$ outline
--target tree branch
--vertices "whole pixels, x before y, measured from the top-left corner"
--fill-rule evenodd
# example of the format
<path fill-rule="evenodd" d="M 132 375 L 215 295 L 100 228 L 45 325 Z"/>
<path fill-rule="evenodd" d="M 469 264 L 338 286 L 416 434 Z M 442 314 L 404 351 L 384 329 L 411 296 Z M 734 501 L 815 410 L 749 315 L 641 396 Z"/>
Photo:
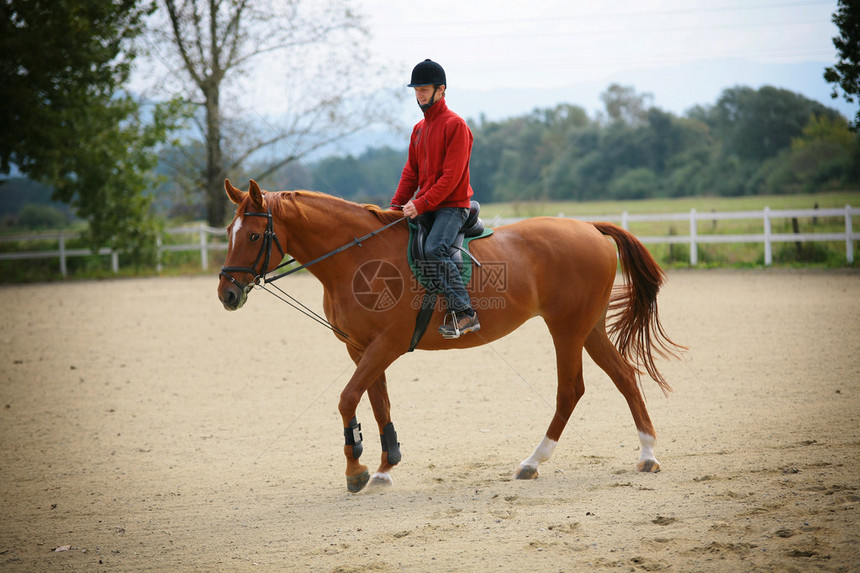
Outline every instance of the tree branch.
<path fill-rule="evenodd" d="M 172 27 L 174 38 L 174 43 L 182 59 L 186 69 L 194 81 L 198 86 L 202 86 L 202 79 L 198 73 L 190 57 L 184 41 L 181 26 L 181 17 L 178 11 L 174 0 L 164 0 Z"/>

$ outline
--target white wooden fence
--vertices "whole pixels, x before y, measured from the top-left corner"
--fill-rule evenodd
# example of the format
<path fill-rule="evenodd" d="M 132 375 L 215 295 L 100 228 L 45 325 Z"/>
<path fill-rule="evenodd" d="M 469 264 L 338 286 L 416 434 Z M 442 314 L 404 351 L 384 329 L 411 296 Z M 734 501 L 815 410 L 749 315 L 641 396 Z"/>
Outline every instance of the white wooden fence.
<path fill-rule="evenodd" d="M 850 264 L 854 262 L 854 241 L 860 240 L 860 233 L 854 232 L 852 218 L 860 215 L 860 209 L 847 205 L 843 208 L 797 210 L 772 210 L 767 206 L 761 211 L 717 212 L 698 213 L 695 208 L 686 213 L 636 215 L 625 211 L 618 215 L 607 215 L 571 218 L 587 221 L 603 221 L 616 223 L 628 231 L 629 224 L 635 222 L 657 222 L 670 221 L 687 222 L 689 226 L 689 235 L 636 236 L 643 244 L 685 244 L 689 246 L 691 265 L 698 265 L 698 245 L 718 243 L 764 243 L 764 262 L 768 267 L 773 261 L 773 243 L 789 242 L 844 241 L 846 261 Z M 826 218 L 844 218 L 844 231 L 836 233 L 772 233 L 773 219 L 812 218 Z M 704 221 L 713 222 L 719 220 L 756 220 L 762 220 L 762 233 L 750 234 L 700 234 L 699 229 L 699 222 Z M 514 222 L 523 218 L 496 218 L 491 222 L 491 226 L 497 226 Z"/>
<path fill-rule="evenodd" d="M 687 244 L 689 248 L 691 265 L 698 265 L 698 246 L 702 244 L 727 243 L 762 243 L 764 247 L 764 264 L 770 266 L 773 261 L 773 247 L 774 243 L 789 242 L 844 241 L 846 263 L 854 263 L 854 241 L 860 240 L 860 233 L 854 232 L 853 217 L 860 216 L 860 210 L 847 205 L 843 208 L 796 210 L 772 210 L 766 207 L 762 211 L 716 212 L 699 213 L 694 209 L 687 213 L 636 215 L 625 211 L 618 215 L 607 215 L 587 217 L 569 217 L 586 221 L 604 221 L 617 223 L 627 230 L 633 222 L 686 222 L 689 227 L 689 235 L 637 236 L 644 244 Z M 20 260 L 46 258 L 58 258 L 60 271 L 63 276 L 68 274 L 67 262 L 70 257 L 93 255 L 93 251 L 85 248 L 66 249 L 66 241 L 78 238 L 78 234 L 60 231 L 50 233 L 19 235 L 0 237 L 0 242 L 58 241 L 58 249 L 0 253 L 0 260 Z M 210 242 L 210 236 L 225 237 L 225 230 L 204 225 L 168 229 L 164 232 L 169 235 L 196 235 L 196 242 L 164 245 L 160 237 L 158 241 L 158 272 L 162 270 L 162 254 L 166 252 L 199 251 L 201 266 L 205 271 L 209 268 L 209 252 L 226 251 L 227 242 Z M 773 219 L 789 219 L 794 218 L 844 218 L 844 230 L 836 233 L 773 233 Z M 762 220 L 762 232 L 753 234 L 708 234 L 699 232 L 700 221 L 714 222 L 719 220 Z M 119 272 L 119 253 L 107 248 L 98 249 L 97 254 L 110 256 L 112 271 Z M 507 218 L 497 217 L 487 223 L 494 227 L 518 221 L 523 218 Z"/>
<path fill-rule="evenodd" d="M 162 262 L 162 254 L 165 252 L 178 252 L 199 250 L 200 256 L 201 266 L 203 270 L 208 270 L 209 251 L 226 251 L 228 244 L 225 242 L 210 243 L 209 240 L 209 235 L 215 235 L 222 238 L 226 236 L 226 229 L 212 227 L 201 224 L 193 227 L 185 227 L 169 229 L 165 231 L 167 234 L 178 235 L 197 235 L 198 241 L 193 244 L 163 245 L 161 238 L 158 238 L 158 260 L 157 269 L 160 273 L 163 267 Z"/>
<path fill-rule="evenodd" d="M 66 247 L 67 243 L 80 237 L 79 233 L 69 232 L 60 230 L 46 233 L 4 236 L 0 238 L 0 242 L 35 242 L 56 241 L 59 247 L 55 249 L 0 253 L 0 260 L 16 260 L 58 258 L 60 271 L 64 278 L 68 273 L 67 261 L 71 257 L 89 256 L 94 254 L 110 256 L 112 271 L 116 273 L 119 269 L 119 252 L 108 248 L 102 248 L 95 252 L 87 248 L 70 249 Z M 192 243 L 164 245 L 160 236 L 157 240 L 158 250 L 158 272 L 162 271 L 162 254 L 166 252 L 176 252 L 199 251 L 202 270 L 207 270 L 209 266 L 209 251 L 226 251 L 227 242 L 210 242 L 209 235 L 224 237 L 226 232 L 224 229 L 210 227 L 202 224 L 189 227 L 170 228 L 164 232 L 168 235 L 196 235 L 197 241 Z"/>

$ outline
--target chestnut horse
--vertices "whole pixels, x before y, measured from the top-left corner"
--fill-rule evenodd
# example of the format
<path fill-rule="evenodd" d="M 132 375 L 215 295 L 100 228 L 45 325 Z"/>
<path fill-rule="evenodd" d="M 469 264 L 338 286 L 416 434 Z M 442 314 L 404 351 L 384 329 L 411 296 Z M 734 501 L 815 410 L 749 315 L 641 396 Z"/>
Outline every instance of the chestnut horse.
<path fill-rule="evenodd" d="M 473 278 L 467 288 L 480 317 L 481 331 L 450 340 L 436 333 L 444 314 L 437 309 L 417 349 L 430 350 L 476 347 L 504 337 L 533 316 L 543 317 L 555 346 L 558 378 L 556 410 L 544 437 L 531 455 L 519 464 L 514 476 L 521 479 L 537 478 L 539 464 L 549 459 L 578 400 L 584 395 L 582 348 L 608 374 L 629 405 L 642 444 L 637 470 L 654 473 L 661 468 L 654 454 L 656 434 L 636 381 L 644 369 L 665 392 L 671 389 L 654 365 L 654 355 L 677 356 L 678 346 L 666 336 L 658 319 L 656 296 L 665 276 L 645 247 L 630 233 L 610 223 L 589 223 L 568 219 L 539 217 L 496 228 L 493 235 L 471 243 L 471 253 L 483 267 L 497 269 L 491 280 Z M 324 287 L 324 313 L 336 336 L 345 343 L 356 368 L 341 394 L 338 407 L 344 425 L 347 486 L 352 493 L 362 490 L 372 478 L 373 485 L 391 485 L 390 471 L 400 460 L 400 449 L 391 419 L 385 372 L 387 367 L 408 350 L 416 321 L 418 290 L 401 287 L 412 280 L 406 254 L 408 230 L 401 213 L 308 191 L 264 192 L 252 179 L 248 193 L 233 187 L 228 180 L 224 182 L 227 195 L 239 207 L 227 230 L 230 244 L 218 286 L 218 295 L 226 310 L 240 309 L 253 285 L 263 282 L 287 253 L 316 277 Z M 373 477 L 359 460 L 363 447 L 359 425 L 355 419 L 357 404 L 367 392 L 382 441 L 381 463 Z M 613 290 L 619 256 L 626 283 Z M 494 304 L 482 304 L 482 298 L 492 295 Z"/>

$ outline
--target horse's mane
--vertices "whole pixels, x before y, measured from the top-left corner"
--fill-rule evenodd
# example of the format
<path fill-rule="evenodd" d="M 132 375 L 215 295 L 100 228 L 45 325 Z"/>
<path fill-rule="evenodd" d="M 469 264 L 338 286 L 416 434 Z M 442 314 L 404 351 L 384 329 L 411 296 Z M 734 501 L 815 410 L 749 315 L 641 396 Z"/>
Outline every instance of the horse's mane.
<path fill-rule="evenodd" d="M 304 190 L 297 190 L 295 191 L 281 191 L 273 193 L 280 196 L 281 201 L 288 200 L 293 202 L 299 211 L 303 213 L 302 205 L 303 199 L 320 200 L 329 203 L 328 208 L 334 211 L 341 209 L 358 213 L 366 212 L 375 217 L 379 222 L 384 224 L 392 222 L 403 217 L 402 211 L 388 210 L 372 204 L 360 204 L 332 195 L 320 192 Z"/>

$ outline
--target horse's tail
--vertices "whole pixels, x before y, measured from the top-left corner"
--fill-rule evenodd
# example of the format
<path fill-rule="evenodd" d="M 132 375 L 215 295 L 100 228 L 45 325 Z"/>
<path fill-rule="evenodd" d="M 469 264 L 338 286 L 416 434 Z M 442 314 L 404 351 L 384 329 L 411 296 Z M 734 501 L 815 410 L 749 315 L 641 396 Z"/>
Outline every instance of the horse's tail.
<path fill-rule="evenodd" d="M 614 287 L 609 304 L 607 318 L 607 331 L 621 354 L 635 365 L 643 367 L 650 377 L 656 381 L 665 392 L 671 391 L 671 387 L 665 380 L 654 363 L 654 353 L 664 358 L 679 357 L 678 352 L 687 349 L 673 342 L 665 333 L 659 319 L 657 303 L 657 295 L 666 277 L 663 271 L 643 244 L 631 233 L 611 223 L 597 222 L 592 223 L 597 230 L 613 239 L 617 246 L 625 284 Z"/>

